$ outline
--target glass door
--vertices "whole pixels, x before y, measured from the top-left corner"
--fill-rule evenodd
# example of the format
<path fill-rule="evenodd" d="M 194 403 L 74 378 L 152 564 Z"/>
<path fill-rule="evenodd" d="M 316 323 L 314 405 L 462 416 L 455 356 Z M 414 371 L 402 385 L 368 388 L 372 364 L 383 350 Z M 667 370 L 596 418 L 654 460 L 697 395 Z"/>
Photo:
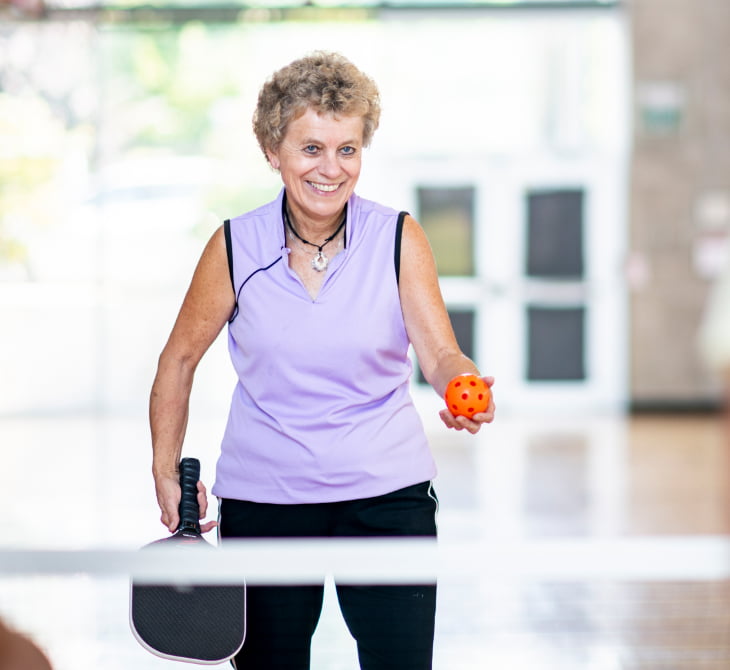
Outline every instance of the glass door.
<path fill-rule="evenodd" d="M 422 161 L 403 166 L 402 174 L 409 174 L 408 190 L 392 196 L 407 202 L 428 236 L 435 254 L 445 301 L 460 345 L 485 374 L 494 374 L 500 412 L 564 412 L 618 410 L 626 403 L 626 318 L 622 266 L 625 229 L 622 192 L 613 165 L 531 161 L 506 167 L 468 161 L 444 163 Z M 418 372 L 414 378 L 414 391 L 421 403 L 440 403 Z"/>

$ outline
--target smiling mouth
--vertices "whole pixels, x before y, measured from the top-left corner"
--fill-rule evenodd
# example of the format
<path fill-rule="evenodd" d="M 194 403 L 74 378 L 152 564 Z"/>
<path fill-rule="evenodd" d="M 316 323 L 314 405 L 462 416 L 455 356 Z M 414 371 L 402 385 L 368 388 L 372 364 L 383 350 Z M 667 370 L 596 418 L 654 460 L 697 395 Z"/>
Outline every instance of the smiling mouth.
<path fill-rule="evenodd" d="M 338 184 L 325 184 L 312 182 L 308 182 L 314 189 L 323 192 L 332 192 L 338 189 L 340 185 Z"/>

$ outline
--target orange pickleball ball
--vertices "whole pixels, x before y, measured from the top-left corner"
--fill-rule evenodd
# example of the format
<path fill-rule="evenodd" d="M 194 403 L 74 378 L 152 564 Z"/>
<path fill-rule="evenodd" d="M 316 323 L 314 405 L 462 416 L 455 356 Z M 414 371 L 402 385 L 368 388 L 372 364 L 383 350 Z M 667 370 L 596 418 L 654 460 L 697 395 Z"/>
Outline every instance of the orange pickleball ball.
<path fill-rule="evenodd" d="M 463 374 L 452 379 L 447 386 L 444 397 L 448 409 L 454 416 L 461 415 L 471 418 L 477 413 L 485 412 L 489 406 L 491 395 L 490 389 L 482 378 L 472 374 Z"/>

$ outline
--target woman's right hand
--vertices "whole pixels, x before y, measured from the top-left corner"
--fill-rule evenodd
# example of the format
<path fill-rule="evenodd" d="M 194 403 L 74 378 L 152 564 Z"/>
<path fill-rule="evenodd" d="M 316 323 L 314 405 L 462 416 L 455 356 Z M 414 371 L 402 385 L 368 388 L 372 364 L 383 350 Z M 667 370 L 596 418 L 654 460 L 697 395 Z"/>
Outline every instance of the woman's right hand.
<path fill-rule="evenodd" d="M 179 475 L 175 474 L 156 476 L 155 481 L 156 496 L 161 512 L 161 521 L 171 533 L 175 532 L 180 524 L 179 509 L 181 494 Z M 202 481 L 197 481 L 198 492 L 197 496 L 201 519 L 205 518 L 207 511 L 207 491 Z M 218 525 L 216 521 L 210 521 L 200 525 L 202 533 L 208 532 Z"/>
<path fill-rule="evenodd" d="M 161 511 L 161 521 L 168 529 L 172 533 L 176 531 L 180 523 L 179 512 L 179 507 L 181 496 L 181 491 L 178 474 L 171 474 L 169 475 L 161 475 L 155 477 L 155 486 L 157 501 Z"/>

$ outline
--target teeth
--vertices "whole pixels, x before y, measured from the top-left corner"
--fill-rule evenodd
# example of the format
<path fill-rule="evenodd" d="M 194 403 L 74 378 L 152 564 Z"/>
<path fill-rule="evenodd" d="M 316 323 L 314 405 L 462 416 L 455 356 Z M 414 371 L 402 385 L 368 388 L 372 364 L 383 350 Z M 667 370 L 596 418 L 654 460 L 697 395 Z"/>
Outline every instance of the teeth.
<path fill-rule="evenodd" d="M 338 188 L 338 184 L 322 184 L 311 182 L 309 183 L 318 190 L 326 192 L 332 192 Z"/>

